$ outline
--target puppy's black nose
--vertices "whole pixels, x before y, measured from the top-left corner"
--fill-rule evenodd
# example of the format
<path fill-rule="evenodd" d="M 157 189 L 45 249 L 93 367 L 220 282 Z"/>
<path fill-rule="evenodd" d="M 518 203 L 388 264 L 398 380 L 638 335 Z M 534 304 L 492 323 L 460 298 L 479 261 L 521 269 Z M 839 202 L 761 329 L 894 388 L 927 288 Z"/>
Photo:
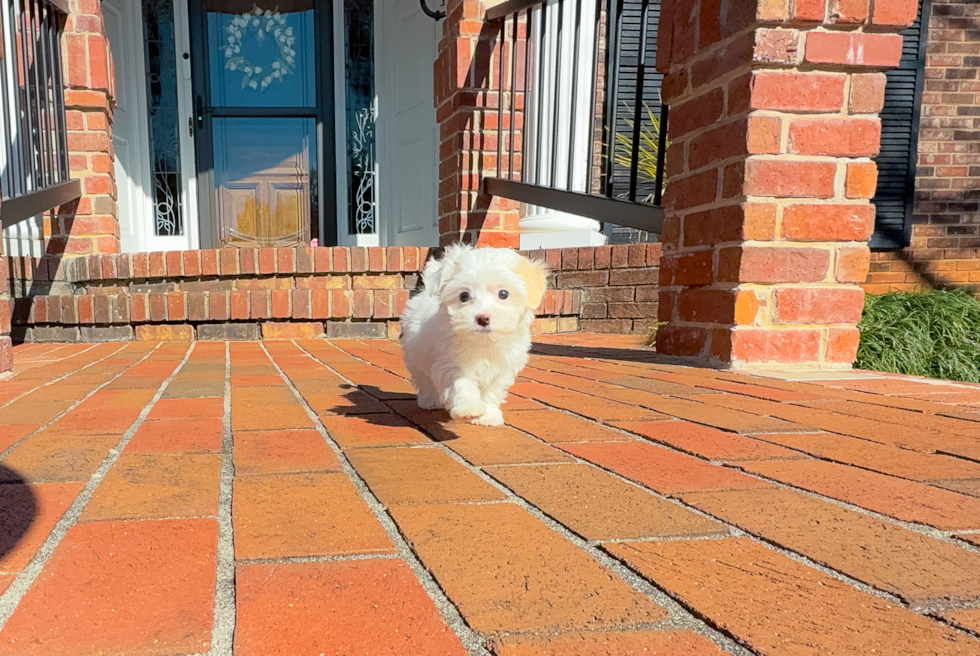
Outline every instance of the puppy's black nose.
<path fill-rule="evenodd" d="M 480 314 L 475 317 L 475 319 L 478 325 L 482 327 L 487 327 L 490 323 L 491 319 L 489 315 L 485 314 Z"/>

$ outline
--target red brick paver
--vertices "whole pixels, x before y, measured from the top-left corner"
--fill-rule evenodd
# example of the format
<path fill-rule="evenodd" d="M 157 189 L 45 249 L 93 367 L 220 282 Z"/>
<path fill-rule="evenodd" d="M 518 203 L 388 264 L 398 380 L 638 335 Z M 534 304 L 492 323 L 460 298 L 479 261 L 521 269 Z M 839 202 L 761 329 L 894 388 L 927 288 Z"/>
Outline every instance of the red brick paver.
<path fill-rule="evenodd" d="M 940 624 L 858 590 L 750 540 L 740 539 L 661 543 L 637 543 L 609 545 L 611 551 L 669 590 L 686 605 L 707 616 L 721 628 L 732 633 L 763 654 L 900 654 L 910 656 L 947 656 L 976 654 L 976 641 Z"/>
<path fill-rule="evenodd" d="M 217 524 L 211 519 L 134 522 L 100 522 L 73 527 L 0 634 L 0 654 L 21 655 L 33 654 L 150 653 L 191 653 L 207 651 L 211 638 Z"/>
<path fill-rule="evenodd" d="M 467 653 L 456 635 L 450 630 L 406 564 L 396 559 L 353 562 L 247 565 L 239 568 L 236 579 L 238 614 L 235 640 L 236 654 L 243 656 L 268 656 L 274 654 L 382 654 L 391 653 L 463 656 Z"/>
<path fill-rule="evenodd" d="M 621 656 L 646 653 L 679 656 L 750 653 L 783 656 L 880 653 L 901 656 L 980 655 L 980 409 L 980 387 L 878 374 L 765 377 L 671 366 L 624 337 L 577 334 L 542 338 L 504 409 L 506 427 L 490 429 L 452 421 L 445 412 L 418 410 L 397 342 L 286 340 L 261 343 L 154 343 L 25 346 L 16 348 L 14 375 L 0 382 L 0 655 L 372 655 Z"/>

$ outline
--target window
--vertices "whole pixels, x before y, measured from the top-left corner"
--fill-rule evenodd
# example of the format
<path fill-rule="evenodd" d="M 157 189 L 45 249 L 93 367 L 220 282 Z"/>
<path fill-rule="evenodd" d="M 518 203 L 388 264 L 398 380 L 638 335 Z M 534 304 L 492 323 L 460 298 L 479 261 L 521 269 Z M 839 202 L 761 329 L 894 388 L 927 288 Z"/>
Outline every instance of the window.
<path fill-rule="evenodd" d="M 180 236 L 184 234 L 184 209 L 181 202 L 182 194 L 180 151 L 180 124 L 178 104 L 178 88 L 174 9 L 172 0 L 143 0 L 147 86 L 153 193 L 154 233 L 158 236 Z"/>
<path fill-rule="evenodd" d="M 350 234 L 372 234 L 376 233 L 375 198 L 375 124 L 376 118 L 374 56 L 374 0 L 347 0 L 343 3 L 344 11 L 344 25 L 345 104 L 347 179 L 347 209 Z"/>
<path fill-rule="evenodd" d="M 613 131 L 617 136 L 613 144 L 625 138 L 631 143 L 635 113 L 638 66 L 641 43 L 645 45 L 645 65 L 642 89 L 642 101 L 639 113 L 641 129 L 650 128 L 652 123 L 650 116 L 660 119 L 662 102 L 660 95 L 663 77 L 654 66 L 657 55 L 658 31 L 661 9 L 661 0 L 621 0 L 620 5 L 622 29 L 618 33 L 619 40 L 617 68 L 615 75 L 616 86 L 615 90 L 616 106 L 607 120 L 614 124 Z M 637 243 L 657 238 L 637 230 L 608 223 L 604 227 L 610 244 Z M 614 159 L 611 173 L 606 183 L 612 186 L 612 196 L 623 197 L 629 189 L 630 168 Z M 655 187 L 653 183 L 641 181 L 638 187 L 638 198 L 651 197 Z M 642 33 L 643 14 L 644 8 L 647 12 L 647 34 Z"/>

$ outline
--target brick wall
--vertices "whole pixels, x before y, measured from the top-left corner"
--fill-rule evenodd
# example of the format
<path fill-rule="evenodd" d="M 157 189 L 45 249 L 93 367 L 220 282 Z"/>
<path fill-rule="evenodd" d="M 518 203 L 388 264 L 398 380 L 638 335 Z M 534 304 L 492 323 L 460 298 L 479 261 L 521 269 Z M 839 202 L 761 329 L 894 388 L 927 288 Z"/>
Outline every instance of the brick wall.
<path fill-rule="evenodd" d="M 897 32 L 914 20 L 917 0 L 854 0 L 849 2 L 745 0 L 729 4 L 708 0 L 664 0 L 659 32 L 657 68 L 666 74 L 662 91 L 671 108 L 671 145 L 666 155 L 669 183 L 664 198 L 662 290 L 657 348 L 662 353 L 740 368 L 849 368 L 856 353 L 863 296 L 858 284 L 866 278 L 869 255 L 867 244 L 873 225 L 872 190 L 859 183 L 874 166 L 870 158 L 878 153 L 881 71 L 899 64 L 903 39 Z"/>
<path fill-rule="evenodd" d="M 581 290 L 583 294 L 581 313 L 579 323 L 582 330 L 588 332 L 623 334 L 635 333 L 646 334 L 655 326 L 658 312 L 660 243 L 545 250 L 546 259 L 553 272 L 553 287 L 564 290 Z"/>
<path fill-rule="evenodd" d="M 57 283 L 58 294 L 37 294 L 32 290 L 49 288 L 51 281 L 31 279 L 35 272 L 47 271 L 31 258 L 7 257 L 4 268 L 12 277 L 14 332 L 19 341 L 94 341 L 143 339 L 256 339 L 260 337 L 396 337 L 399 333 L 398 320 L 411 291 L 416 288 L 429 250 L 422 248 L 334 248 L 229 249 L 155 253 L 93 255 L 71 259 L 59 270 L 65 277 Z M 535 329 L 539 333 L 572 332 L 645 333 L 656 323 L 660 244 L 629 245 L 535 251 L 527 255 L 545 260 L 552 269 L 551 287 L 539 309 Z"/>
<path fill-rule="evenodd" d="M 83 198 L 54 212 L 45 227 L 46 249 L 52 256 L 71 256 L 95 253 L 118 253 L 120 249 L 111 130 L 115 92 L 115 71 L 106 36 L 100 2 L 96 0 L 69 0 L 71 11 L 66 23 L 63 41 L 66 120 L 70 175 L 82 181 Z"/>
<path fill-rule="evenodd" d="M 477 245 L 515 248 L 519 246 L 519 215 L 517 202 L 481 193 L 482 176 L 496 176 L 499 170 L 510 169 L 510 163 L 506 158 L 498 162 L 498 138 L 509 138 L 511 113 L 505 111 L 503 125 L 498 125 L 498 92 L 490 89 L 500 89 L 499 71 L 502 52 L 504 75 L 509 76 L 512 69 L 510 61 L 512 34 L 506 34 L 505 46 L 501 48 L 500 22 L 484 23 L 486 6 L 498 1 L 484 3 L 477 0 L 449 0 L 446 7 L 447 17 L 441 24 L 442 36 L 434 69 L 434 99 L 440 131 L 438 202 L 440 244 L 444 246 L 460 240 Z M 523 115 L 523 93 L 514 98 L 505 98 L 505 106 L 516 103 L 515 142 L 519 141 Z M 518 36 L 517 56 L 522 57 L 524 50 L 524 23 Z M 512 168 L 519 173 L 521 163 L 516 156 Z M 516 68 L 523 77 L 524 66 L 522 59 Z M 511 88 L 508 80 L 503 87 Z"/>
<path fill-rule="evenodd" d="M 975 0 L 933 0 L 928 35 L 927 56 L 919 135 L 915 203 L 910 247 L 905 250 L 873 252 L 865 289 L 873 294 L 895 290 L 917 290 L 937 287 L 980 286 L 980 76 L 980 4 Z"/>

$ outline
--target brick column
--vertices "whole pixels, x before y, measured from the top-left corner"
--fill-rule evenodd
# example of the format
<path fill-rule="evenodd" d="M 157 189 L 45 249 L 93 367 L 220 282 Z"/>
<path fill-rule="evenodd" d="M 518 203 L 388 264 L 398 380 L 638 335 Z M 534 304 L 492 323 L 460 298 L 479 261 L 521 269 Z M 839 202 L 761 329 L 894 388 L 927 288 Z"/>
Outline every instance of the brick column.
<path fill-rule="evenodd" d="M 498 31 L 495 25 L 484 22 L 486 5 L 478 0 L 448 0 L 447 17 L 441 23 L 443 32 L 434 68 L 435 102 L 440 130 L 438 202 L 440 245 L 446 245 L 461 239 L 482 246 L 518 248 L 519 244 L 519 216 L 517 203 L 480 193 L 483 175 L 495 175 L 497 170 L 498 119 L 496 91 L 489 90 L 498 86 Z M 505 61 L 504 70 L 509 75 L 510 63 Z M 503 127 L 509 136 L 509 123 Z"/>
<path fill-rule="evenodd" d="M 70 10 L 63 41 L 66 118 L 71 177 L 81 179 L 83 196 L 77 204 L 60 208 L 51 223 L 51 249 L 58 250 L 68 256 L 119 252 L 119 239 L 111 130 L 114 89 L 114 71 L 99 0 L 70 0 Z"/>
<path fill-rule="evenodd" d="M 903 39 L 896 33 L 914 20 L 917 0 L 823 0 L 747 0 L 727 3 L 710 0 L 666 0 L 661 21 L 658 66 L 666 75 L 663 94 L 670 107 L 671 147 L 667 155 L 668 179 L 661 273 L 660 327 L 657 343 L 659 352 L 737 368 L 849 367 L 855 356 L 864 294 L 858 285 L 867 275 L 874 210 L 869 201 L 875 190 L 876 166 L 870 159 L 878 152 L 885 69 L 898 65 Z"/>

